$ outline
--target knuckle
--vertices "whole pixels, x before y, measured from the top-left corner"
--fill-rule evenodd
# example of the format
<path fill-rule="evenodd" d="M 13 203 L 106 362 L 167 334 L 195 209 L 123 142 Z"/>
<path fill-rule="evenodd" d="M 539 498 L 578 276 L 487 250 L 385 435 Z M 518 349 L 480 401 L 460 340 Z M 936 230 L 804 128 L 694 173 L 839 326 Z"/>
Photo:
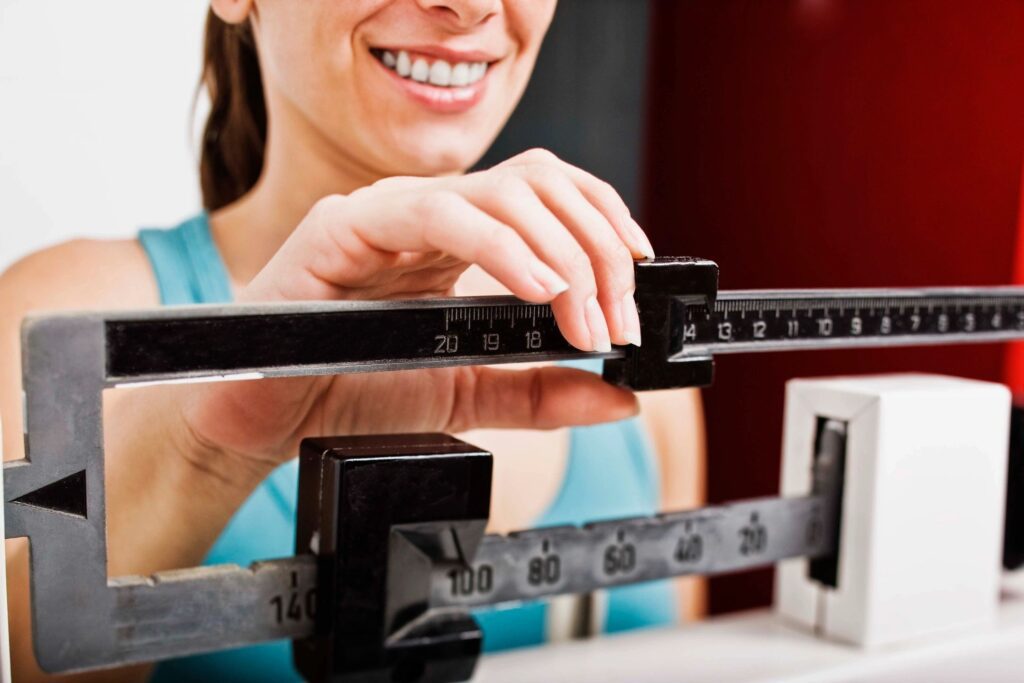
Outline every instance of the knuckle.
<path fill-rule="evenodd" d="M 610 265 L 608 271 L 609 285 L 614 292 L 625 292 L 635 288 L 632 255 L 630 250 L 620 242 L 616 242 L 607 255 Z"/>
<path fill-rule="evenodd" d="M 620 263 L 631 259 L 631 253 L 607 216 L 603 215 L 596 209 L 590 209 L 584 228 L 586 232 L 588 248 L 593 250 L 598 260 L 605 262 Z"/>
<path fill-rule="evenodd" d="M 504 198 L 521 198 L 528 194 L 533 194 L 528 182 L 517 173 L 513 171 L 505 171 L 495 174 L 494 181 L 494 191 Z"/>
<path fill-rule="evenodd" d="M 528 150 L 520 154 L 518 158 L 523 162 L 543 164 L 551 164 L 561 161 L 554 153 L 544 148 L 536 147 Z"/>
<path fill-rule="evenodd" d="M 594 278 L 592 262 L 586 252 L 581 247 L 577 246 L 571 249 L 564 259 L 563 262 L 567 277 L 576 283 L 588 288 L 593 288 L 594 284 Z"/>
<path fill-rule="evenodd" d="M 496 253 L 500 253 L 509 257 L 519 255 L 523 249 L 524 245 L 521 238 L 513 229 L 495 226 L 491 231 L 489 240 L 485 241 L 490 243 L 482 246 L 487 249 L 494 249 Z"/>
<path fill-rule="evenodd" d="M 417 215 L 427 224 L 436 224 L 448 220 L 457 209 L 460 203 L 460 197 L 454 192 L 445 190 L 423 193 L 414 202 L 413 208 Z"/>
<path fill-rule="evenodd" d="M 606 202 L 610 204 L 612 210 L 618 213 L 621 217 L 626 218 L 630 217 L 631 213 L 625 202 L 614 187 L 605 181 L 601 180 L 599 186 L 601 194 L 606 197 Z"/>
<path fill-rule="evenodd" d="M 552 165 L 539 163 L 533 163 L 528 165 L 524 169 L 525 173 L 534 181 L 549 187 L 558 187 L 564 185 L 568 180 L 563 172 Z"/>
<path fill-rule="evenodd" d="M 630 249 L 622 242 L 617 237 L 609 240 L 602 253 L 615 269 L 622 269 L 632 273 L 632 255 Z"/>
<path fill-rule="evenodd" d="M 617 204 L 625 205 L 616 189 L 608 181 L 595 177 L 596 185 L 598 192 L 612 200 Z"/>

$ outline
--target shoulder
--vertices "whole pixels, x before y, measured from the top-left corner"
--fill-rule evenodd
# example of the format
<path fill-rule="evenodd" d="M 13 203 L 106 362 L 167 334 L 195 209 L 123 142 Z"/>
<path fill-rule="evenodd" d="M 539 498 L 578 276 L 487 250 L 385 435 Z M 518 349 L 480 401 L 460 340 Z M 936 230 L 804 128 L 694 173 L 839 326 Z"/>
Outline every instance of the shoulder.
<path fill-rule="evenodd" d="M 4 460 L 20 458 L 22 453 L 20 395 L 20 331 L 22 319 L 31 312 L 82 309 L 143 307 L 156 304 L 159 300 L 156 286 L 146 256 L 136 240 L 105 241 L 83 239 L 64 243 L 33 253 L 17 262 L 0 275 L 0 417 L 6 429 L 0 430 L 3 435 L 2 451 Z"/>
<path fill-rule="evenodd" d="M 0 276 L 0 316 L 37 310 L 124 308 L 158 305 L 159 296 L 149 263 L 141 246 L 136 239 L 112 240 L 75 239 L 31 254 L 18 261 Z"/>

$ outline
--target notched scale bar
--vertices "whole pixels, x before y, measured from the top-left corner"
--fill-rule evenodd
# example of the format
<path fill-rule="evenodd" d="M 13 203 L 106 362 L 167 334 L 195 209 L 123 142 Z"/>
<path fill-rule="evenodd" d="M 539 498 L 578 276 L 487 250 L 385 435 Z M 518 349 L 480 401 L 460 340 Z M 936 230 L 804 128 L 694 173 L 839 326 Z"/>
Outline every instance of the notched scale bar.
<path fill-rule="evenodd" d="M 821 557 L 835 553 L 835 528 L 824 496 L 785 499 L 769 498 L 651 517 L 593 523 L 582 527 L 568 526 L 533 529 L 504 536 L 486 535 L 469 565 L 449 564 L 436 566 L 433 571 L 430 604 L 432 608 L 458 607 L 463 608 L 534 599 L 559 594 L 582 593 L 613 586 L 693 574 L 715 574 L 762 566 L 793 557 Z"/>
<path fill-rule="evenodd" d="M 115 594 L 116 606 L 112 616 L 116 628 L 117 646 L 114 662 L 142 661 L 214 650 L 277 638 L 307 637 L 314 631 L 316 567 L 313 556 L 299 556 L 286 559 L 258 562 L 246 568 L 230 565 L 167 571 L 148 577 L 131 576 L 112 579 L 109 583 Z"/>
<path fill-rule="evenodd" d="M 478 363 L 493 363 L 595 356 L 573 348 L 559 332 L 550 306 L 525 303 L 512 297 L 481 297 L 398 302 L 346 302 L 251 313 L 195 309 L 153 314 L 145 318 L 113 317 L 105 322 L 106 346 L 106 375 L 114 384 L 257 372 L 269 376 L 294 373 L 300 367 L 319 373 L 404 369 Z"/>
<path fill-rule="evenodd" d="M 605 354 L 580 352 L 563 339 L 549 305 L 525 303 L 509 296 L 391 302 L 341 302 L 282 306 L 202 308 L 107 316 L 105 320 L 107 380 L 117 384 L 255 373 L 260 376 L 319 374 L 577 358 L 623 358 L 621 347 Z M 711 354 L 795 349 L 1000 341 L 1024 337 L 1024 290 L 1011 288 L 978 288 L 954 290 L 826 290 L 720 291 L 711 309 L 689 297 L 664 296 L 672 302 L 673 320 L 665 347 L 673 359 Z M 658 341 L 655 337 L 666 329 L 644 329 L 645 347 Z"/>
<path fill-rule="evenodd" d="M 975 291 L 959 290 L 851 291 L 847 290 L 795 292 L 723 292 L 710 310 L 702 305 L 678 306 L 675 314 L 681 317 L 681 338 L 675 348 L 685 355 L 697 353 L 728 353 L 798 349 L 873 346 L 919 345 L 1010 340 L 1024 337 L 1024 289 L 980 289 Z"/>
<path fill-rule="evenodd" d="M 517 303 L 508 305 L 460 307 L 445 310 L 444 332 L 424 328 L 428 337 L 432 333 L 432 353 L 435 358 L 457 357 L 518 356 L 533 354 L 557 354 L 578 355 L 578 351 L 567 342 L 558 330 L 551 307 L 546 305 Z"/>

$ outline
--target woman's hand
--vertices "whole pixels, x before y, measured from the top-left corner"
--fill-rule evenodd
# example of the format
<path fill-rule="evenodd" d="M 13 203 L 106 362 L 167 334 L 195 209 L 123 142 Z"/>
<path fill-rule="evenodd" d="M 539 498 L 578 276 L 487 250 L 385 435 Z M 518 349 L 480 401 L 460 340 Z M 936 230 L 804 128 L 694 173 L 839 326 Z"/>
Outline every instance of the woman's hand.
<path fill-rule="evenodd" d="M 486 171 L 448 178 L 390 178 L 346 196 L 327 197 L 315 206 L 271 261 L 236 298 L 241 302 L 340 299 L 412 298 L 450 294 L 459 276 L 470 264 L 478 264 L 522 300 L 551 303 L 560 329 L 569 342 L 583 350 L 610 350 L 611 342 L 640 344 L 639 320 L 634 302 L 633 259 L 653 256 L 650 243 L 612 187 L 543 150 L 533 150 Z M 635 397 L 590 373 L 555 367 L 521 370 L 463 367 L 456 368 L 311 378 L 297 378 L 205 385 L 195 390 L 186 403 L 185 416 L 189 430 L 202 444 L 272 466 L 294 455 L 299 438 L 312 434 L 445 430 L 460 431 L 476 427 L 549 428 L 619 419 L 636 411 Z"/>

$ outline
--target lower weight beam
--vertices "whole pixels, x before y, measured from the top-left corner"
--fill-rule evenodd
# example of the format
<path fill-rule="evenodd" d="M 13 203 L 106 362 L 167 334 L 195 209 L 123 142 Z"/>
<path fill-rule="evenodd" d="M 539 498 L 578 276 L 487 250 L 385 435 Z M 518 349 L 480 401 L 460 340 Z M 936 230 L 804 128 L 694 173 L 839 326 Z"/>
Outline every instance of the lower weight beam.
<path fill-rule="evenodd" d="M 580 527 L 537 528 L 504 536 L 485 536 L 491 489 L 491 454 L 442 433 L 305 439 L 301 451 L 297 554 L 311 553 L 317 556 L 316 634 L 294 642 L 296 665 L 310 680 L 347 683 L 400 680 L 421 683 L 450 683 L 470 678 L 483 636 L 468 610 L 488 605 L 537 599 L 690 574 L 714 574 L 762 566 L 794 557 L 826 558 L 837 554 L 838 483 L 830 468 L 842 468 L 842 458 L 815 458 L 815 493 L 805 497 L 759 499 L 657 516 L 597 522 Z M 836 438 L 820 438 L 816 450 L 843 449 L 845 434 L 840 423 L 825 422 Z"/>
<path fill-rule="evenodd" d="M 763 566 L 794 557 L 820 558 L 835 553 L 836 531 L 824 496 L 800 498 L 767 498 L 652 517 L 595 523 L 580 527 L 557 527 L 526 530 L 506 536 L 486 536 L 468 566 L 454 562 L 435 567 L 431 577 L 430 607 L 477 607 L 562 594 L 585 593 L 613 586 L 693 574 L 712 575 Z"/>

